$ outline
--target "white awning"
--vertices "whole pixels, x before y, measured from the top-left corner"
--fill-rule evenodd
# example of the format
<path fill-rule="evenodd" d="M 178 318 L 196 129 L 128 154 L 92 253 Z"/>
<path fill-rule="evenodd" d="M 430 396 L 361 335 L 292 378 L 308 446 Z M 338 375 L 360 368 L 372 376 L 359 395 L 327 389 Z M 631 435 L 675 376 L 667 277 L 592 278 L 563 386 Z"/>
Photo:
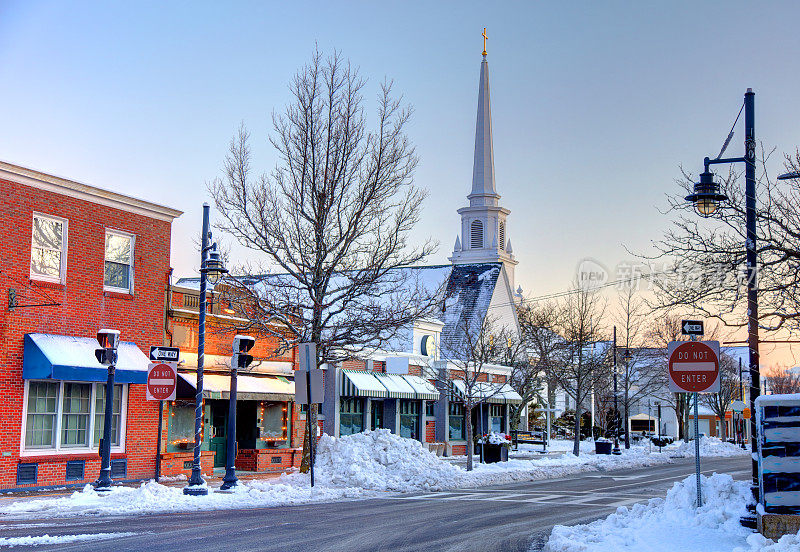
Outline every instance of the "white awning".
<path fill-rule="evenodd" d="M 340 392 L 341 396 L 350 397 L 354 396 L 359 397 L 384 398 L 388 397 L 387 388 L 378 381 L 372 372 L 342 369 L 342 376 Z"/>
<path fill-rule="evenodd" d="M 424 400 L 439 400 L 439 394 L 434 385 L 427 380 L 419 376 L 413 375 L 405 375 L 400 376 L 405 379 L 414 389 L 417 399 Z"/>
<path fill-rule="evenodd" d="M 237 400 L 251 400 L 290 401 L 294 400 L 295 387 L 294 382 L 280 376 L 249 376 L 240 374 L 237 378 Z M 204 374 L 203 381 L 203 397 L 209 399 L 230 399 L 230 376 L 219 374 Z M 189 373 L 179 372 L 179 376 L 196 390 L 197 380 L 197 373 Z"/>
<path fill-rule="evenodd" d="M 500 404 L 522 404 L 522 397 L 507 384 L 478 382 L 473 388 L 473 395 L 475 399 L 482 400 L 487 403 Z M 464 380 L 452 380 L 453 391 L 455 396 L 462 400 L 466 395 L 466 386 Z"/>
<path fill-rule="evenodd" d="M 402 375 L 375 373 L 374 376 L 380 383 L 384 385 L 388 393 L 387 397 L 390 398 L 411 399 L 415 399 L 416 397 L 415 389 L 404 379 Z"/>

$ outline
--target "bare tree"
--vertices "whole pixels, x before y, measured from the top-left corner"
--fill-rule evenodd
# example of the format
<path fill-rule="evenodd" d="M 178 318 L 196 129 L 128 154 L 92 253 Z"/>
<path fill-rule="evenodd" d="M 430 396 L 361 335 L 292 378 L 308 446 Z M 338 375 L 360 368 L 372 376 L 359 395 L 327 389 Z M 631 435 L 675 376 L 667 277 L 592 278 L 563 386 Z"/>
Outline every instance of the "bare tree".
<path fill-rule="evenodd" d="M 720 420 L 721 434 L 721 439 L 726 441 L 727 437 L 726 412 L 729 410 L 731 403 L 739 397 L 740 383 L 738 377 L 738 367 L 733 358 L 722 352 L 719 359 L 720 379 L 720 391 L 717 393 L 703 393 L 701 399 L 704 404 L 709 407 Z"/>
<path fill-rule="evenodd" d="M 677 307 L 696 309 L 706 318 L 715 319 L 723 325 L 738 328 L 747 324 L 745 305 L 746 264 L 744 243 L 746 238 L 744 187 L 739 180 L 740 175 L 731 169 L 721 186 L 722 192 L 731 199 L 714 213 L 711 221 L 700 221 L 683 197 L 692 187 L 694 178 L 686 172 L 679 183 L 684 190 L 668 199 L 668 211 L 676 215 L 671 227 L 660 241 L 655 242 L 656 255 L 642 257 L 664 262 L 667 269 L 660 276 L 653 279 L 657 293 L 656 307 L 662 311 L 669 311 Z M 756 219 L 758 267 L 759 322 L 764 330 L 788 329 L 791 333 L 800 330 L 800 191 L 800 180 L 772 181 L 765 168 L 770 155 L 761 153 Z M 800 170 L 800 151 L 785 159 L 785 169 L 792 171 Z"/>
<path fill-rule="evenodd" d="M 241 305 L 256 305 L 238 313 L 248 319 L 248 326 L 278 339 L 280 350 L 289 350 L 301 341 L 317 343 L 317 365 L 357 354 L 361 350 L 380 347 L 413 321 L 426 314 L 434 294 L 414 278 L 414 271 L 402 269 L 421 261 L 435 249 L 430 240 L 415 248 L 408 244 L 409 233 L 418 221 L 425 193 L 411 182 L 418 159 L 404 131 L 412 111 L 392 96 L 391 83 L 381 84 L 375 129 L 368 129 L 362 93 L 366 82 L 337 51 L 327 58 L 316 49 L 309 63 L 298 71 L 289 86 L 293 100 L 282 113 L 273 113 L 273 132 L 269 139 L 280 159 L 271 174 L 253 175 L 248 133 L 243 124 L 231 141 L 222 176 L 209 187 L 223 220 L 217 225 L 244 246 L 265 255 L 267 264 L 244 267 L 241 271 L 259 275 L 228 281 Z M 313 428 L 316 424 L 317 414 L 315 405 L 309 410 Z"/>
<path fill-rule="evenodd" d="M 493 318 L 486 317 L 480 323 L 463 317 L 459 323 L 460 339 L 454 340 L 449 346 L 441 348 L 441 357 L 447 366 L 434 375 L 441 389 L 447 390 L 454 381 L 461 381 L 461 388 L 466 430 L 467 456 L 467 471 L 473 470 L 474 438 L 471 420 L 473 409 L 486 403 L 500 392 L 501 385 L 489 381 L 490 376 L 489 367 L 509 359 L 509 343 L 517 337 L 512 329 L 499 326 Z"/>
<path fill-rule="evenodd" d="M 592 390 L 601 380 L 608 367 L 608 355 L 605 347 L 594 347 L 603 337 L 601 324 L 605 311 L 605 307 L 596 291 L 576 286 L 575 291 L 567 296 L 563 306 L 564 310 L 559 332 L 565 340 L 564 352 L 559 357 L 554 372 L 554 376 L 559 386 L 576 402 L 573 453 L 577 456 L 580 452 L 580 422 L 583 405 L 590 399 Z"/>
<path fill-rule="evenodd" d="M 509 385 L 523 398 L 521 404 L 510 404 L 509 422 L 510 428 L 527 430 L 527 427 L 520 428 L 521 416 L 523 411 L 535 401 L 540 404 L 544 402 L 541 395 L 542 387 L 542 372 L 530 355 L 529 344 L 523 334 L 518 336 L 511 332 L 503 332 L 508 334 L 505 347 L 501 353 L 498 363 L 512 368 L 508 381 Z"/>
<path fill-rule="evenodd" d="M 787 394 L 800 393 L 800 374 L 795 373 L 785 369 L 773 368 L 766 372 L 765 376 L 768 388 L 774 394 Z"/>
<path fill-rule="evenodd" d="M 518 317 L 522 339 L 527 349 L 530 360 L 525 378 L 517 385 L 512 381 L 516 391 L 525 399 L 527 395 L 532 399 L 544 387 L 544 401 L 551 409 L 555 401 L 555 396 L 558 385 L 558 380 L 556 375 L 558 367 L 562 365 L 562 360 L 566 347 L 565 339 L 557 333 L 561 322 L 562 312 L 561 306 L 556 303 L 550 302 L 538 304 L 534 303 L 522 302 L 518 308 Z"/>
<path fill-rule="evenodd" d="M 621 290 L 619 298 L 617 321 L 618 327 L 617 364 L 620 405 L 623 411 L 624 422 L 625 448 L 630 449 L 630 436 L 629 423 L 631 407 L 644 398 L 658 392 L 664 383 L 663 354 L 661 350 L 645 348 L 645 337 L 646 305 L 638 295 L 634 282 L 627 282 Z"/>

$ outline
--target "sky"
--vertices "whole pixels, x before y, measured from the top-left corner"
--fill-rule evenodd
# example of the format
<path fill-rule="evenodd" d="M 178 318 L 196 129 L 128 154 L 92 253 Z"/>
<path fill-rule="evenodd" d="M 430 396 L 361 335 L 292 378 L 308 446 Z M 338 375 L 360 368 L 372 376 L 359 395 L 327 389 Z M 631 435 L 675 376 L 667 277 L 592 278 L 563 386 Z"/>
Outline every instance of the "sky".
<path fill-rule="evenodd" d="M 414 240 L 435 239 L 441 244 L 431 263 L 447 262 L 460 224 L 456 209 L 466 204 L 471 182 L 482 29 L 487 28 L 496 176 L 501 205 L 511 209 L 507 232 L 519 263 L 515 278 L 529 297 L 567 290 L 582 259 L 592 258 L 614 272 L 616 266 L 633 259 L 628 251 L 645 252 L 668 226 L 665 194 L 676 193 L 680 167 L 698 173 L 704 158 L 718 153 L 749 86 L 756 92 L 756 134 L 767 148 L 777 147 L 776 159 L 800 145 L 800 104 L 797 100 L 800 3 L 792 2 L 414 2 L 132 2 L 120 3 L 0 0 L 0 159 L 184 210 L 173 226 L 172 264 L 177 275 L 194 275 L 199 260 L 192 241 L 200 231 L 202 202 L 210 201 L 205 184 L 218 177 L 230 138 L 242 120 L 252 132 L 255 170 L 271 171 L 277 160 L 268 142 L 272 113 L 290 102 L 287 84 L 318 44 L 323 51 L 339 50 L 369 79 L 368 112 L 373 114 L 378 83 L 388 77 L 415 111 L 408 133 L 421 160 L 414 181 L 430 193 Z M 743 135 L 740 126 L 727 153 L 740 156 Z M 233 247 L 233 256 L 248 257 L 249 252 Z"/>

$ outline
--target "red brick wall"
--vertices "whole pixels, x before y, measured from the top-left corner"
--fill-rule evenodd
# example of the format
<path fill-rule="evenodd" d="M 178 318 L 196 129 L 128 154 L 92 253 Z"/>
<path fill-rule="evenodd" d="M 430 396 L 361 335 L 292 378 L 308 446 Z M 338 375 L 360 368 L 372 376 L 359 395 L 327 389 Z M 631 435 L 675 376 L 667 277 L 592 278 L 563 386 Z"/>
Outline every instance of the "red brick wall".
<path fill-rule="evenodd" d="M 435 420 L 426 420 L 426 433 L 425 442 L 436 442 L 435 431 Z"/>
<path fill-rule="evenodd" d="M 98 329 L 108 327 L 120 330 L 122 341 L 134 341 L 146 354 L 149 346 L 163 343 L 164 300 L 169 264 L 171 223 L 142 215 L 0 179 L 0 218 L 3 222 L 3 238 L 0 242 L 0 296 L 8 297 L 8 288 L 15 288 L 19 305 L 55 301 L 60 306 L 0 309 L 0 395 L 3 399 L 0 418 L 0 488 L 16 487 L 16 470 L 20 457 L 21 425 L 23 392 L 22 365 L 24 334 L 36 332 L 94 338 Z M 66 276 L 65 285 L 33 281 L 29 278 L 33 211 L 68 219 Z M 125 455 L 128 459 L 128 479 L 154 476 L 157 403 L 145 402 L 143 385 L 129 386 Z M 105 227 L 135 234 L 133 295 L 111 294 L 103 290 Z M 40 459 L 38 485 L 54 485 L 64 483 L 66 457 L 78 459 L 80 455 Z M 95 480 L 99 471 L 99 460 L 92 454 L 86 465 L 86 481 Z"/>

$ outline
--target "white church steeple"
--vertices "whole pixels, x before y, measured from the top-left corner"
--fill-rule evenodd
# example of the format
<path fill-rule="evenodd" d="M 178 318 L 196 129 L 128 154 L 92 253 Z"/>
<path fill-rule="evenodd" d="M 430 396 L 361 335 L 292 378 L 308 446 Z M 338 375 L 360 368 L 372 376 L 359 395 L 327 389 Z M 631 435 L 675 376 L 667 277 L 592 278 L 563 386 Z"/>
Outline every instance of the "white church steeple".
<path fill-rule="evenodd" d="M 470 205 L 457 210 L 461 217 L 460 241 L 457 235 L 455 248 L 449 260 L 454 264 L 490 262 L 502 262 L 505 266 L 512 290 L 514 285 L 514 268 L 517 263 L 512 253 L 509 234 L 507 230 L 507 217 L 511 212 L 499 205 L 500 196 L 497 192 L 495 183 L 488 62 L 486 58 L 485 43 L 486 38 L 484 29 L 484 49 L 480 72 L 472 185 L 471 192 L 467 197 Z"/>

